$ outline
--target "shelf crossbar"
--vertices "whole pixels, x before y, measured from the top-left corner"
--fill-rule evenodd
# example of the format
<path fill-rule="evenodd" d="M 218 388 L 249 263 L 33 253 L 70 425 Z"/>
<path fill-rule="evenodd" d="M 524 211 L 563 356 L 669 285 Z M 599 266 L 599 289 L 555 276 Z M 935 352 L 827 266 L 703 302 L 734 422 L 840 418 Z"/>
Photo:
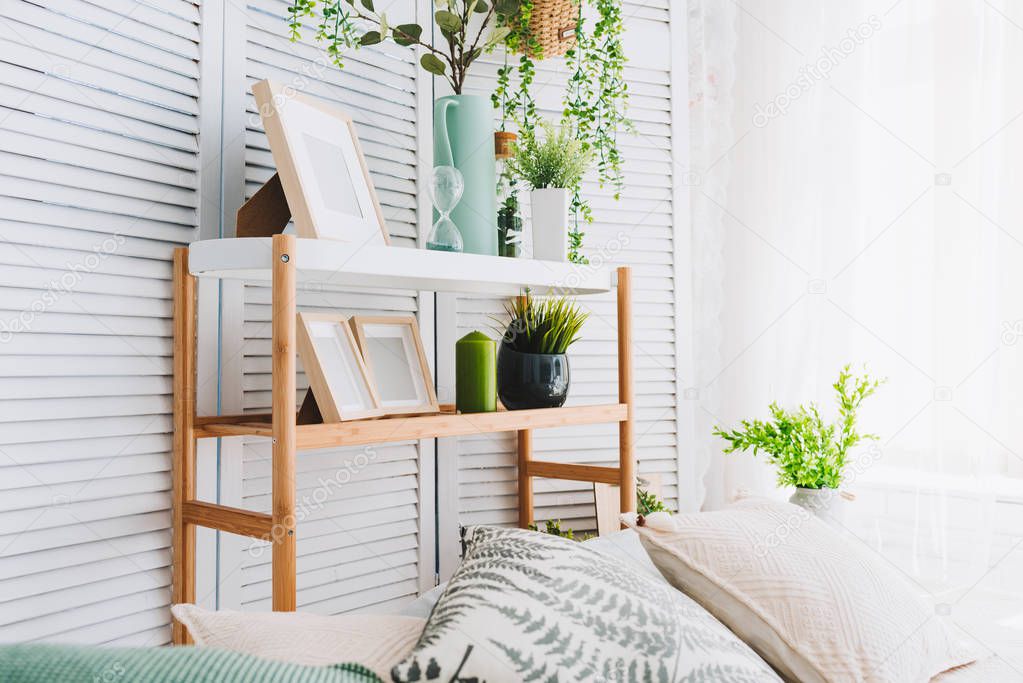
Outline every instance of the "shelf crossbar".
<path fill-rule="evenodd" d="M 233 507 L 196 500 L 188 500 L 183 505 L 183 516 L 187 523 L 253 538 L 268 540 L 271 536 L 273 525 L 273 521 L 270 515 Z"/>
<path fill-rule="evenodd" d="M 610 467 L 532 460 L 528 463 L 527 470 L 528 476 L 533 477 L 601 483 L 617 485 L 620 481 L 621 471 L 619 467 Z"/>

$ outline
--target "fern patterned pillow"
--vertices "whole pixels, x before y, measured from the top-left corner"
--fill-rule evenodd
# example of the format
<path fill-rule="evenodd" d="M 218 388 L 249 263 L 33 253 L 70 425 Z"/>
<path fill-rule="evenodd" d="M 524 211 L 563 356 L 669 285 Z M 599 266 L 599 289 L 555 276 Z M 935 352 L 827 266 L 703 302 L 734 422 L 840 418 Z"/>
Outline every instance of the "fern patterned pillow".
<path fill-rule="evenodd" d="M 621 518 L 635 529 L 652 560 L 669 582 L 701 603 L 774 666 L 786 680 L 802 683 L 924 683 L 940 672 L 976 660 L 975 652 L 961 641 L 897 570 L 804 510 L 786 503 L 749 499 L 719 511 L 667 516 L 657 513 L 645 519 L 631 513 Z"/>
<path fill-rule="evenodd" d="M 584 545 L 554 536 L 516 529 L 477 527 L 470 529 L 464 559 L 435 607 L 412 654 L 392 670 L 392 681 L 484 681 L 489 682 L 622 681 L 766 683 L 779 680 L 768 665 L 702 608 L 668 584 Z"/>

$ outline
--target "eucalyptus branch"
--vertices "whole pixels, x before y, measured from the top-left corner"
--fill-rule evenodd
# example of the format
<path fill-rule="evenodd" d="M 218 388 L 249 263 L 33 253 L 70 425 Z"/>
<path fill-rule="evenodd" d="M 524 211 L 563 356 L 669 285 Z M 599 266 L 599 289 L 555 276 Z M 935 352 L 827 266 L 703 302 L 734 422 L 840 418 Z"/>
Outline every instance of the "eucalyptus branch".
<path fill-rule="evenodd" d="M 494 15 L 496 7 L 496 1 L 491 3 L 477 34 L 473 42 L 470 50 L 470 54 L 474 53 L 482 36 Z"/>
<path fill-rule="evenodd" d="M 403 38 L 418 46 L 422 47 L 433 53 L 440 55 L 441 57 L 448 58 L 445 54 L 417 37 L 407 33 L 398 27 L 394 27 L 393 31 L 400 34 Z M 362 20 L 377 24 L 380 24 L 380 18 L 365 14 L 357 8 L 354 8 L 356 17 Z"/>

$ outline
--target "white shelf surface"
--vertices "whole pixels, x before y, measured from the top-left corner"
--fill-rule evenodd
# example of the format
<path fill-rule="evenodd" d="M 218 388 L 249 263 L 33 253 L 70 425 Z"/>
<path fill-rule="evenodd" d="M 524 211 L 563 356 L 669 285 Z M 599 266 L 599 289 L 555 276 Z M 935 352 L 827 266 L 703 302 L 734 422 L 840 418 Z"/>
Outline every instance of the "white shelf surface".
<path fill-rule="evenodd" d="M 615 284 L 612 271 L 608 267 L 459 253 L 453 253 L 387 246 L 360 246 L 343 242 L 298 238 L 294 255 L 298 283 L 364 288 L 416 290 L 509 296 L 519 294 L 528 287 L 534 294 L 561 294 L 571 296 L 609 292 Z M 272 238 L 226 238 L 193 242 L 189 248 L 189 267 L 193 276 L 268 282 L 272 279 Z"/>

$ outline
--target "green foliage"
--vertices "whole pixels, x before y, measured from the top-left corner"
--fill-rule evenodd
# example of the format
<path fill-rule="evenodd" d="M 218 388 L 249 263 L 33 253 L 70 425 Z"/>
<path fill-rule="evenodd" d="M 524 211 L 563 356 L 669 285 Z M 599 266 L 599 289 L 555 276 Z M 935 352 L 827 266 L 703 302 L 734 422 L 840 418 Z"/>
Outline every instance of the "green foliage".
<path fill-rule="evenodd" d="M 343 68 L 343 52 L 348 49 L 377 44 L 389 39 L 402 46 L 418 46 L 426 50 L 420 59 L 421 66 L 429 73 L 446 78 L 457 95 L 461 93 L 470 66 L 481 56 L 492 51 L 505 41 L 511 29 L 504 25 L 507 21 L 501 17 L 517 14 L 520 0 L 503 0 L 498 3 L 488 3 L 484 0 L 437 0 L 438 9 L 433 16 L 442 39 L 435 45 L 423 39 L 424 27 L 416 23 L 403 23 L 392 27 L 383 11 L 377 11 L 372 0 L 360 0 L 361 7 L 352 0 L 292 0 L 288 10 L 288 22 L 291 41 L 301 39 L 302 18 L 312 17 L 317 23 L 316 39 L 326 44 L 326 51 L 336 65 Z M 470 20 L 474 14 L 483 16 L 476 29 L 470 28 Z"/>
<path fill-rule="evenodd" d="M 729 442 L 725 454 L 752 449 L 754 456 L 763 451 L 770 462 L 778 468 L 778 485 L 815 489 L 826 488 L 837 489 L 841 483 L 849 451 L 862 441 L 878 439 L 876 435 L 858 433 L 856 425 L 857 412 L 864 399 L 872 395 L 885 380 L 873 380 L 867 375 L 854 377 L 848 364 L 842 368 L 837 380 L 832 386 L 836 393 L 839 414 L 836 423 L 825 423 L 814 403 L 788 411 L 773 403 L 769 406 L 772 421 L 742 420 L 742 429 L 727 431 L 717 425 L 713 433 Z"/>
<path fill-rule="evenodd" d="M 621 0 L 593 0 L 598 16 L 591 32 L 587 34 L 580 5 L 575 31 L 576 43 L 566 54 L 566 60 L 574 66 L 564 101 L 563 124 L 571 127 L 586 149 L 594 151 L 597 161 L 598 178 L 602 187 L 608 183 L 614 190 L 614 195 L 617 200 L 623 187 L 622 158 L 617 145 L 617 133 L 633 128 L 627 116 L 628 90 L 624 74 L 626 61 L 622 40 L 624 30 Z"/>
<path fill-rule="evenodd" d="M 670 512 L 663 502 L 654 494 L 637 486 L 637 511 L 642 514 L 648 514 L 660 511 Z M 544 529 L 540 529 L 537 524 L 531 524 L 527 527 L 533 531 L 539 531 L 571 540 L 575 540 L 574 531 L 569 528 L 562 529 L 560 520 L 546 520 Z M 590 537 L 584 537 L 579 540 L 586 540 Z M 638 480 L 641 485 L 642 480 Z"/>
<path fill-rule="evenodd" d="M 317 18 L 316 40 L 325 43 L 328 55 L 341 68 L 345 49 L 377 44 L 389 39 L 402 46 L 418 46 L 425 50 L 419 61 L 425 71 L 447 79 L 456 95 L 461 93 L 470 67 L 480 57 L 503 45 L 505 49 L 505 64 L 497 69 L 497 83 L 490 99 L 502 114 L 501 131 L 514 121 L 523 139 L 535 135 L 538 116 L 532 89 L 536 74 L 536 61 L 544 59 L 541 47 L 528 29 L 536 0 L 434 0 L 437 7 L 434 17 L 441 39 L 434 44 L 423 39 L 424 27 L 414 22 L 390 26 L 384 13 L 376 11 L 372 0 L 290 0 L 288 23 L 292 42 L 300 39 L 303 17 Z M 591 0 L 598 14 L 589 31 L 583 17 L 582 0 L 575 0 L 579 8 L 575 30 L 576 44 L 564 56 L 571 74 L 565 95 L 561 125 L 571 131 L 584 150 L 593 152 L 599 184 L 612 187 L 616 200 L 623 189 L 623 160 L 617 144 L 618 132 L 633 128 L 627 116 L 628 92 L 624 74 L 623 23 L 622 0 Z M 589 263 L 581 252 L 584 235 L 581 224 L 593 222 L 592 212 L 586 199 L 581 194 L 581 175 L 567 188 L 573 190 L 573 225 L 570 231 L 569 261 L 581 264 Z M 477 32 L 469 29 L 472 15 L 483 15 Z M 508 55 L 518 53 L 517 63 L 510 65 Z"/>
<path fill-rule="evenodd" d="M 654 494 L 637 486 L 637 511 L 642 514 L 648 514 L 661 511 L 669 511 L 662 501 Z"/>
<path fill-rule="evenodd" d="M 578 221 L 575 227 L 568 232 L 569 243 L 568 248 L 568 258 L 569 262 L 582 265 L 590 264 L 588 258 L 582 255 L 581 251 L 583 240 L 585 233 L 578 230 Z"/>
<path fill-rule="evenodd" d="M 579 332 L 588 315 L 579 308 L 575 302 L 565 297 L 546 298 L 537 302 L 527 290 L 525 297 L 516 297 L 505 304 L 505 310 L 510 320 L 503 332 L 502 342 L 513 350 L 521 353 L 542 354 L 564 354 L 568 347 L 579 339 Z"/>
<path fill-rule="evenodd" d="M 546 137 L 541 141 L 534 132 L 521 134 L 521 141 L 514 144 L 514 155 L 509 161 L 509 167 L 512 172 L 535 189 L 550 188 L 571 188 L 578 184 L 590 164 L 591 156 L 580 140 L 574 138 L 571 132 L 566 128 L 557 128 L 545 120 L 540 122 Z"/>
<path fill-rule="evenodd" d="M 446 67 L 445 63 L 432 54 L 429 53 L 422 55 L 420 62 L 425 70 L 435 75 L 444 75 L 446 71 Z"/>
<path fill-rule="evenodd" d="M 406 46 L 410 46 L 420 39 L 423 29 L 422 27 L 416 24 L 403 24 L 392 28 L 392 39 L 399 45 Z"/>
<path fill-rule="evenodd" d="M 618 132 L 634 128 L 627 117 L 628 93 L 624 72 L 626 61 L 622 39 L 624 27 L 621 0 L 591 0 L 598 17 L 589 30 L 583 16 L 581 0 L 576 0 L 578 11 L 575 29 L 575 44 L 564 56 L 571 73 L 565 94 L 561 125 L 570 130 L 585 150 L 591 151 L 596 159 L 597 178 L 601 187 L 610 186 L 617 200 L 623 188 L 623 159 L 617 144 Z M 536 106 L 531 90 L 536 71 L 535 61 L 545 58 L 538 44 L 530 34 L 528 26 L 535 0 L 521 0 L 518 14 L 505 17 L 511 31 L 506 42 L 509 51 L 521 51 L 517 66 L 509 65 L 507 58 L 497 74 L 497 85 L 492 95 L 493 105 L 502 112 L 502 131 L 511 122 L 515 122 L 522 137 L 534 135 L 537 119 Z M 584 235 L 582 224 L 593 221 L 591 207 L 581 193 L 581 176 L 569 189 L 573 190 L 572 212 L 574 225 L 570 231 L 569 261 L 585 265 L 589 261 L 581 253 Z"/>
<path fill-rule="evenodd" d="M 531 89 L 536 73 L 535 60 L 544 58 L 538 41 L 530 34 L 529 27 L 534 6 L 534 0 L 521 0 L 515 11 L 500 15 L 499 20 L 507 30 L 505 41 L 507 47 L 504 66 L 498 69 L 497 78 L 497 85 L 492 96 L 494 107 L 502 110 L 502 131 L 509 120 L 517 122 L 521 134 L 533 133 L 537 114 L 536 104 Z M 517 65 L 513 67 L 508 64 L 508 53 L 520 52 Z M 511 92 L 511 76 L 514 72 L 517 76 L 517 86 L 515 92 Z"/>
<path fill-rule="evenodd" d="M 560 523 L 560 520 L 546 520 L 542 530 L 535 523 L 528 526 L 529 530 L 536 531 L 541 531 L 548 534 L 568 539 L 569 540 L 575 540 L 573 529 L 568 529 L 562 530 Z"/>

